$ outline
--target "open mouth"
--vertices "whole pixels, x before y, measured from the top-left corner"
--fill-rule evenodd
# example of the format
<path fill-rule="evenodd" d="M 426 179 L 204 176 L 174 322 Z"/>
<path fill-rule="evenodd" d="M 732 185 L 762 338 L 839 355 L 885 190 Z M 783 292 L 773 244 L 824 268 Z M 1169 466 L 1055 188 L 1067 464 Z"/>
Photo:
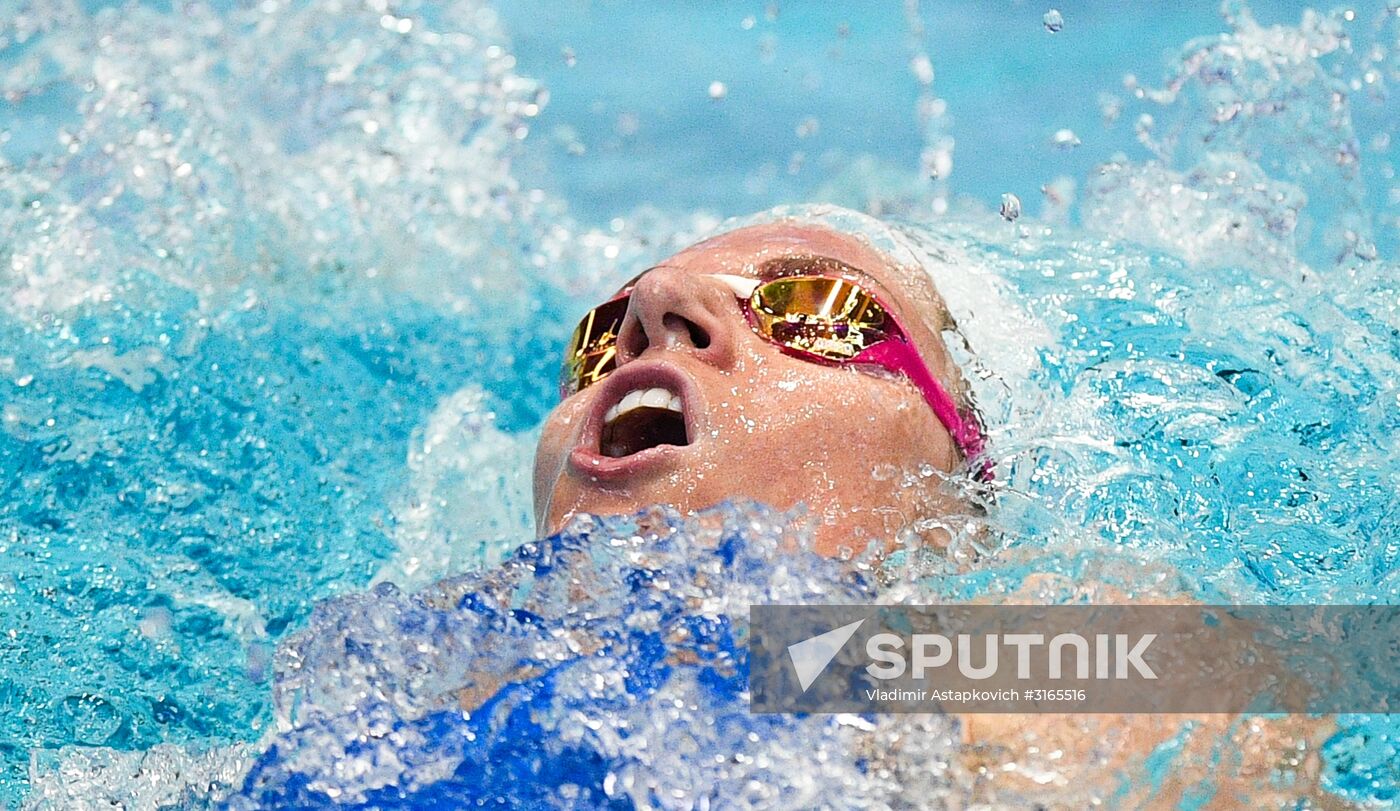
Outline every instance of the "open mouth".
<path fill-rule="evenodd" d="M 645 450 L 665 445 L 684 446 L 689 444 L 684 414 L 684 404 L 681 397 L 664 388 L 655 387 L 630 390 L 604 414 L 600 446 L 601 455 L 612 458 L 627 457 Z"/>

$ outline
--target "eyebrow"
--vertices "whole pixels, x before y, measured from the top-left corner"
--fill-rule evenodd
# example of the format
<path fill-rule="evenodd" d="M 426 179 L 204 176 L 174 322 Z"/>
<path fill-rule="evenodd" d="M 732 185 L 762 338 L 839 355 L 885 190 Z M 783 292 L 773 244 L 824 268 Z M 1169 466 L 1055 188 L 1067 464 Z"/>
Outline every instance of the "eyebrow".
<path fill-rule="evenodd" d="M 756 266 L 754 272 L 760 280 L 767 281 L 783 277 L 817 272 L 858 277 L 879 292 L 882 299 L 889 301 L 890 297 L 883 283 L 868 272 L 829 256 L 818 254 L 804 254 L 779 257 L 761 263 Z M 620 286 L 614 296 L 620 295 L 631 288 L 645 275 L 651 271 L 667 265 L 659 264 L 645 269 Z"/>
<path fill-rule="evenodd" d="M 758 277 L 765 280 L 807 273 L 814 271 L 858 276 L 875 287 L 884 289 L 879 280 L 867 272 L 832 257 L 818 254 L 779 257 L 758 265 L 756 269 Z"/>

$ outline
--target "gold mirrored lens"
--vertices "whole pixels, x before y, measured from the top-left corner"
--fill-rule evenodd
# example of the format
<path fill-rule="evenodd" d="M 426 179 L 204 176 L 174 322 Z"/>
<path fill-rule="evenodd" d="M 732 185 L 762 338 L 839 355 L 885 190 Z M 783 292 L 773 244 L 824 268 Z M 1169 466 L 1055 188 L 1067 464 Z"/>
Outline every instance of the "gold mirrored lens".
<path fill-rule="evenodd" d="M 885 339 L 886 312 L 863 288 L 843 279 L 820 277 L 794 277 L 778 279 L 762 285 L 755 290 L 750 303 L 759 326 L 768 337 L 786 346 L 832 360 L 844 360 L 855 356 L 868 346 Z"/>
<path fill-rule="evenodd" d="M 598 381 L 611 372 L 616 366 L 616 344 L 618 335 L 628 308 L 629 298 L 625 296 L 594 308 L 582 320 L 574 332 L 565 355 L 565 361 L 561 384 L 566 393 L 573 393 Z"/>

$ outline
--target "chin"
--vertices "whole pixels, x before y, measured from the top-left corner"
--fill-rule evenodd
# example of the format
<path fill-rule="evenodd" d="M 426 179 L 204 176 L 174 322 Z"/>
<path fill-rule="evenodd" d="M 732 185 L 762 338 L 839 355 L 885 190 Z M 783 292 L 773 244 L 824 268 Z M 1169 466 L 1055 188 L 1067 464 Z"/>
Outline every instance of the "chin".
<path fill-rule="evenodd" d="M 577 483 L 561 482 L 550 501 L 547 519 L 540 527 L 540 534 L 546 535 L 558 532 L 576 515 L 585 514 L 604 516 L 633 514 L 652 505 L 664 505 L 685 514 L 722 502 L 725 498 L 696 498 L 693 492 L 677 493 L 669 481 L 649 483 L 644 481 L 631 481 L 624 487 L 599 486 L 591 483 L 582 487 Z"/>

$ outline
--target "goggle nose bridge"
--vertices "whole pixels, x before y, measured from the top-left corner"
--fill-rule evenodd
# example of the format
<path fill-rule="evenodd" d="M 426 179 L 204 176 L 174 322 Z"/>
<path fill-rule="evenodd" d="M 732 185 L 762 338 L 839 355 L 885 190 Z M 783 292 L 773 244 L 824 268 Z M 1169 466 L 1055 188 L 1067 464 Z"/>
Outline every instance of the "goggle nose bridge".
<path fill-rule="evenodd" d="M 736 296 L 748 300 L 764 281 L 749 277 L 727 274 L 706 274 L 706 278 L 712 278 L 720 281 L 730 288 Z"/>

